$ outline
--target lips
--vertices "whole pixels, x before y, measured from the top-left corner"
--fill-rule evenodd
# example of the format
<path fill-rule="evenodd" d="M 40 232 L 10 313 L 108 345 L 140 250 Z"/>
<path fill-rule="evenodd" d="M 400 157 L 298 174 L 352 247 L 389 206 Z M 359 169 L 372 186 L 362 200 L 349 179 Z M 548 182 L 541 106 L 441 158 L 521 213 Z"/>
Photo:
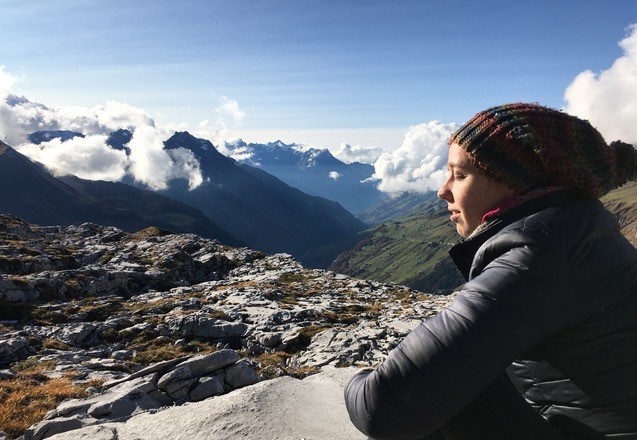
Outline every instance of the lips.
<path fill-rule="evenodd" d="M 460 216 L 460 211 L 451 209 L 448 211 L 451 211 L 450 221 L 455 222 L 457 221 Z"/>

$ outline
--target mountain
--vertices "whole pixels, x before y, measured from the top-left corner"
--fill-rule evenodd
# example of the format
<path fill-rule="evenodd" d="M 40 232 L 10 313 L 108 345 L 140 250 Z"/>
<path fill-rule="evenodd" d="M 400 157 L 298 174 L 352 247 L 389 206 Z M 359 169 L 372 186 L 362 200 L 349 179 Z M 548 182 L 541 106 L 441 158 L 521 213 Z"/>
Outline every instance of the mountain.
<path fill-rule="evenodd" d="M 338 256 L 328 269 L 358 278 L 370 279 L 382 282 L 393 282 L 426 292 L 448 294 L 463 283 L 463 279 L 448 256 L 448 250 L 458 239 L 455 229 L 449 221 L 445 207 L 437 209 L 427 205 L 428 214 L 418 215 L 398 221 L 388 221 L 368 232 L 364 238 L 352 248 Z M 432 205 L 439 205 L 436 201 L 432 201 Z"/>
<path fill-rule="evenodd" d="M 399 286 L 354 279 L 333 272 L 306 269 L 287 254 L 268 255 L 246 248 L 234 248 L 191 234 L 157 234 L 151 229 L 129 234 L 115 228 L 89 224 L 53 228 L 31 225 L 12 216 L 0 215 L 0 433 L 0 438 L 42 439 L 50 437 L 72 439 L 189 439 L 193 437 L 215 439 L 363 439 L 350 422 L 342 405 L 342 378 L 326 396 L 312 377 L 302 378 L 321 371 L 345 371 L 339 367 L 352 366 L 345 376 L 350 377 L 358 368 L 376 365 L 420 321 L 440 311 L 450 300 Z M 142 412 L 153 417 L 146 426 L 131 418 Z M 301 382 L 308 387 L 279 388 L 276 384 Z M 169 412 L 177 408 L 190 415 L 198 408 L 196 418 Z M 247 395 L 237 394 L 246 386 Z M 155 415 L 166 419 L 158 424 Z M 186 426 L 175 422 L 185 418 Z"/>
<path fill-rule="evenodd" d="M 85 138 L 84 134 L 67 130 L 44 130 L 42 131 L 38 131 L 31 133 L 28 137 L 29 142 L 39 145 L 41 143 L 50 141 L 54 139 L 59 139 L 63 142 L 77 137 Z"/>
<path fill-rule="evenodd" d="M 374 172 L 374 166 L 356 162 L 347 164 L 337 159 L 326 149 L 302 148 L 294 144 L 286 144 L 280 141 L 265 144 L 238 142 L 225 145 L 231 151 L 231 155 L 243 163 L 263 170 L 277 177 L 289 185 L 299 189 L 306 193 L 323 197 L 336 201 L 352 213 L 357 213 L 375 204 L 384 198 L 384 194 L 377 189 L 374 183 L 370 178 Z"/>
<path fill-rule="evenodd" d="M 193 232 L 209 238 L 215 238 L 232 245 L 243 245 L 242 241 L 229 234 L 203 215 L 199 210 L 159 194 L 120 183 L 87 181 L 74 177 L 55 178 L 39 166 L 4 143 L 0 143 L 0 212 L 17 216 L 31 222 L 46 225 L 66 225 L 74 223 L 91 222 L 99 224 L 116 226 L 127 231 L 135 231 L 151 226 L 167 229 L 176 232 Z"/>
<path fill-rule="evenodd" d="M 254 248 L 268 252 L 289 252 L 309 266 L 326 265 L 341 249 L 334 249 L 331 255 L 323 255 L 319 261 L 312 256 L 311 249 L 348 239 L 367 226 L 336 202 L 307 194 L 286 184 L 263 170 L 239 163 L 219 153 L 208 140 L 196 138 L 187 132 L 178 132 L 164 143 L 167 150 L 182 148 L 190 150 L 199 162 L 204 181 L 199 187 L 190 190 L 186 181 L 182 179 L 172 180 L 167 190 L 161 192 L 198 208 L 210 219 Z"/>

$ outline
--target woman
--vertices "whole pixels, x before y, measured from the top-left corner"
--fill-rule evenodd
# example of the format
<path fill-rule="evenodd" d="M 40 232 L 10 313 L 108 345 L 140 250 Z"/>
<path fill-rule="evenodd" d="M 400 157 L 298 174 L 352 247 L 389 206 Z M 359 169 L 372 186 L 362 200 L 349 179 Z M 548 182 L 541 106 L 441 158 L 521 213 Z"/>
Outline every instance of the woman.
<path fill-rule="evenodd" d="M 345 400 L 352 422 L 373 439 L 637 439 L 637 251 L 619 232 L 617 221 L 596 198 L 637 177 L 637 151 L 627 143 L 615 142 L 609 146 L 587 121 L 535 104 L 514 103 L 492 108 L 477 114 L 451 137 L 448 162 L 449 176 L 437 194 L 447 205 L 462 241 L 449 251 L 467 281 L 450 307 L 414 329 L 376 370 L 365 370 L 351 378 L 345 389 Z"/>

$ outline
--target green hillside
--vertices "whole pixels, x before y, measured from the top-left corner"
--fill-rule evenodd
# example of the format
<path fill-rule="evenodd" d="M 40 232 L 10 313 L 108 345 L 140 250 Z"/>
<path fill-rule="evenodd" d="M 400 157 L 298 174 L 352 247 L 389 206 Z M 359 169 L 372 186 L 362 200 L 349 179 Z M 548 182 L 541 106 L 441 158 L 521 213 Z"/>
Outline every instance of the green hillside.
<path fill-rule="evenodd" d="M 350 251 L 339 256 L 329 269 L 356 277 L 385 282 L 393 282 L 409 286 L 416 289 L 430 293 L 449 293 L 464 281 L 448 256 L 447 250 L 458 240 L 454 225 L 449 221 L 447 211 L 439 210 L 437 213 L 414 217 L 400 221 L 389 221 L 371 231 Z"/>
<path fill-rule="evenodd" d="M 393 282 L 406 285 L 412 288 L 431 293 L 450 293 L 456 287 L 462 284 L 463 280 L 448 256 L 447 250 L 459 240 L 454 226 L 449 220 L 445 205 L 433 199 L 413 207 L 408 217 L 397 220 L 388 221 L 366 233 L 361 241 L 351 250 L 340 255 L 331 265 L 330 269 L 356 277 L 385 282 Z M 637 182 L 631 182 L 600 199 L 610 211 L 616 214 L 621 226 L 622 233 L 637 247 Z M 400 207 L 390 212 L 400 212 L 405 206 L 405 198 L 398 198 L 394 200 Z"/>
<path fill-rule="evenodd" d="M 633 245 L 637 247 L 637 182 L 631 182 L 619 188 L 600 199 L 608 209 L 616 215 L 620 224 L 622 233 Z"/>

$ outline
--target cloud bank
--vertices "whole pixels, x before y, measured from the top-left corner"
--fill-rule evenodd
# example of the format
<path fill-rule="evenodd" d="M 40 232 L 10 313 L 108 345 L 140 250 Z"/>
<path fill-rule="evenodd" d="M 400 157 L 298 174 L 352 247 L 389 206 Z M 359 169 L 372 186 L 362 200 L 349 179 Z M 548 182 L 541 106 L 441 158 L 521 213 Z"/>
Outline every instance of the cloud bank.
<path fill-rule="evenodd" d="M 372 164 L 386 151 L 380 147 L 374 147 L 355 145 L 353 146 L 346 143 L 341 143 L 339 147 L 336 149 L 331 150 L 332 155 L 343 162 L 348 163 L 358 162 L 368 164 Z"/>
<path fill-rule="evenodd" d="M 395 193 L 407 191 L 424 192 L 437 189 L 444 181 L 446 173 L 446 165 L 448 154 L 448 148 L 447 141 L 452 132 L 457 128 L 456 124 L 445 124 L 435 121 L 411 127 L 405 136 L 403 143 L 398 149 L 392 152 L 383 153 L 374 164 L 375 170 L 373 177 L 379 181 L 377 189 L 389 193 Z"/>
<path fill-rule="evenodd" d="M 54 175 L 59 176 L 72 174 L 84 179 L 93 180 L 120 181 L 125 175 L 127 166 L 129 162 L 125 151 L 116 150 L 107 145 L 105 135 L 94 135 L 83 138 L 78 137 L 65 142 L 55 139 L 38 145 L 27 143 L 16 146 L 16 150 L 32 159 L 45 165 Z"/>
<path fill-rule="evenodd" d="M 565 110 L 569 113 L 588 120 L 601 132 L 607 142 L 618 140 L 637 145 L 637 25 L 633 24 L 628 29 L 627 36 L 618 43 L 625 53 L 613 63 L 608 69 L 596 74 L 589 70 L 580 73 L 567 88 L 564 94 L 564 99 L 566 103 Z"/>
<path fill-rule="evenodd" d="M 42 163 L 56 176 L 72 174 L 84 179 L 93 180 L 119 181 L 128 176 L 154 190 L 166 189 L 171 179 L 186 179 L 190 189 L 194 189 L 205 181 L 199 162 L 192 151 L 184 148 L 165 150 L 163 142 L 176 131 L 185 127 L 173 124 L 160 125 L 143 110 L 128 104 L 112 101 L 88 108 L 76 106 L 47 106 L 10 93 L 16 79 L 0 65 L 0 139 L 35 161 Z M 214 123 L 202 122 L 194 135 L 215 141 L 226 132 L 226 118 L 237 124 L 246 117 L 237 102 L 222 96 L 217 112 L 223 116 Z M 44 130 L 69 130 L 86 135 L 63 141 L 56 139 L 36 145 L 28 141 L 28 134 Z M 130 130 L 133 134 L 128 146 L 129 152 L 107 145 L 108 134 L 120 129 Z"/>

